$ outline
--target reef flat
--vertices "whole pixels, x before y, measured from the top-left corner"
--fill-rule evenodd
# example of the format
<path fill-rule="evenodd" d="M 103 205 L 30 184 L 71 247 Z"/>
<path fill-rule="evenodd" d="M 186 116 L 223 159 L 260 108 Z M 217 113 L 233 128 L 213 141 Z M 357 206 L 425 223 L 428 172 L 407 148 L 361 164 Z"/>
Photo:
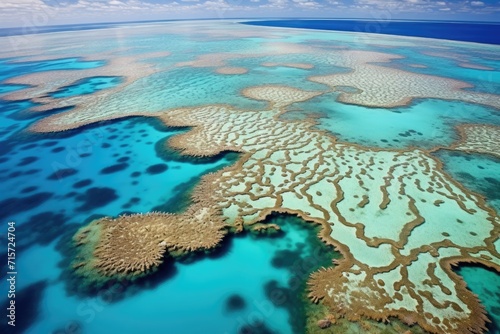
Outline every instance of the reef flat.
<path fill-rule="evenodd" d="M 453 145 L 454 150 L 460 150 L 468 152 L 476 152 L 494 155 L 500 158 L 500 153 L 498 145 L 500 138 L 500 126 L 493 126 L 469 124 L 465 124 L 458 127 L 461 138 L 461 141 Z"/>
<path fill-rule="evenodd" d="M 156 116 L 170 126 L 191 126 L 194 130 L 172 138 L 169 145 L 191 156 L 214 155 L 227 150 L 242 152 L 243 156 L 235 166 L 205 177 L 193 196 L 195 202 L 204 203 L 204 207 L 217 207 L 231 231 L 240 232 L 262 221 L 272 212 L 284 212 L 296 214 L 305 220 L 322 224 L 320 239 L 340 250 L 345 258 L 333 269 L 326 269 L 313 274 L 310 283 L 312 300 L 322 300 L 337 317 L 344 316 L 353 321 L 365 316 L 385 321 L 390 316 L 397 316 L 406 323 L 417 323 L 427 330 L 436 333 L 458 332 L 464 328 L 471 328 L 472 332 L 484 329 L 485 317 L 477 300 L 451 270 L 451 265 L 460 262 L 477 262 L 499 269 L 500 259 L 495 243 L 500 220 L 493 210 L 487 207 L 481 197 L 470 193 L 443 173 L 439 163 L 422 151 L 403 152 L 366 149 L 351 145 L 336 143 L 333 137 L 311 129 L 312 123 L 278 121 L 277 117 L 291 104 L 311 98 L 320 93 L 275 86 L 247 88 L 243 93 L 247 97 L 268 101 L 270 109 L 266 111 L 240 111 L 227 106 L 211 106 L 167 111 Z M 92 258 L 109 261 L 107 253 L 94 252 Z M 154 242 L 158 245 L 167 242 L 161 237 Z M 121 247 L 136 249 L 131 242 Z M 133 233 L 133 229 L 126 229 L 121 233 Z M 114 244 L 105 242 L 108 248 Z M 447 217 L 442 221 L 443 211 Z M 455 217 L 450 220 L 450 211 Z"/>
<path fill-rule="evenodd" d="M 132 116 L 160 120 L 165 127 L 187 129 L 168 138 L 164 148 L 193 159 L 214 157 L 229 151 L 240 153 L 237 162 L 220 170 L 205 174 L 193 190 L 188 208 L 181 213 L 155 212 L 126 213 L 114 218 L 100 218 L 80 228 L 73 237 L 74 256 L 69 267 L 86 286 L 116 280 L 135 280 L 156 272 L 169 255 L 177 258 L 190 253 L 212 251 L 226 239 L 244 232 L 278 232 L 282 227 L 266 220 L 275 213 L 295 214 L 306 223 L 319 226 L 318 239 L 342 253 L 342 258 L 312 273 L 307 283 L 307 295 L 311 302 L 321 303 L 322 318 L 305 331 L 317 331 L 319 327 L 334 329 L 341 321 L 361 322 L 367 319 L 388 322 L 395 318 L 407 325 L 417 325 L 429 333 L 481 333 L 486 331 L 488 319 L 482 304 L 452 267 L 464 263 L 475 263 L 500 272 L 500 218 L 485 197 L 467 188 L 447 173 L 435 152 L 441 150 L 498 156 L 500 140 L 496 115 L 490 121 L 457 124 L 454 143 L 423 148 L 416 146 L 397 148 L 376 147 L 340 140 L 335 133 L 318 129 L 321 118 L 307 113 L 324 111 L 299 109 L 317 98 L 335 98 L 338 103 L 363 107 L 368 114 L 374 108 L 385 108 L 388 113 L 423 99 L 447 100 L 479 106 L 493 115 L 500 111 L 500 96 L 492 92 L 495 81 L 482 87 L 476 82 L 469 82 L 466 74 L 454 77 L 429 73 L 433 64 L 415 56 L 436 57 L 444 61 L 458 61 L 454 54 L 446 56 L 446 48 L 473 49 L 476 55 L 488 56 L 489 49 L 465 43 L 428 41 L 416 38 L 394 37 L 375 38 L 362 34 L 291 31 L 276 28 L 248 27 L 231 22 L 163 25 L 151 35 L 161 40 L 162 32 L 176 40 L 178 45 L 163 44 L 156 48 L 140 46 L 124 48 L 118 44 L 105 51 L 98 42 L 95 52 L 82 59 L 104 61 L 100 67 L 70 71 L 44 71 L 6 79 L 6 84 L 31 86 L 3 96 L 10 102 L 28 99 L 36 103 L 29 111 L 42 117 L 27 126 L 27 130 L 37 135 L 70 130 L 78 131 L 90 125 Z M 78 83 L 82 79 L 99 76 L 121 77 L 123 81 L 114 87 L 91 94 L 56 98 L 50 93 Z M 489 59 L 484 66 L 460 66 L 475 71 L 492 71 Z M 219 48 L 213 51 L 199 41 L 209 36 Z M 301 119 L 286 119 L 287 114 L 298 111 L 306 115 Z M 91 32 L 83 32 L 90 42 L 102 40 Z M 190 37 L 193 29 L 200 31 L 196 38 Z M 402 136 L 409 136 L 418 132 L 410 129 Z M 197 50 L 187 58 L 185 51 L 191 49 Z M 45 59 L 57 59 L 56 54 L 48 54 Z M 460 60 L 462 64 L 478 60 Z"/>

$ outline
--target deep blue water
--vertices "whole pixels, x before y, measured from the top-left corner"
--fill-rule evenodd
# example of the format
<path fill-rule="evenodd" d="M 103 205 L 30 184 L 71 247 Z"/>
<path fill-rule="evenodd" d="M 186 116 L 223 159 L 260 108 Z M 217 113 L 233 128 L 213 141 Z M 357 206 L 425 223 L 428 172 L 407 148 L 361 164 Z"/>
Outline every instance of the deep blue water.
<path fill-rule="evenodd" d="M 312 20 L 294 19 L 292 20 L 277 20 L 253 21 L 243 22 L 244 24 L 261 26 L 265 26 L 327 30 L 345 31 L 409 36 L 464 41 L 491 44 L 500 44 L 500 23 L 459 22 L 437 21 L 403 21 L 381 20 L 377 21 L 363 20 Z"/>

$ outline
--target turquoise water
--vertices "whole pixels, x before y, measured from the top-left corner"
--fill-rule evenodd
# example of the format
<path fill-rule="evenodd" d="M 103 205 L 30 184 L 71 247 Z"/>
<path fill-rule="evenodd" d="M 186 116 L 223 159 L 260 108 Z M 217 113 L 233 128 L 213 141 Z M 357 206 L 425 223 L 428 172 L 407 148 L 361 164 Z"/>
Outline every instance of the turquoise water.
<path fill-rule="evenodd" d="M 13 59 L 4 60 L 0 59 L 0 80 L 5 80 L 5 79 L 26 74 L 40 72 L 58 70 L 78 70 L 96 68 L 104 65 L 106 61 L 87 61 L 77 58 L 68 58 L 39 61 L 22 61 L 22 58 L 13 63 Z"/>
<path fill-rule="evenodd" d="M 2 121 L 2 125 L 0 127 L 0 140 L 5 140 L 10 137 L 14 134 L 20 132 L 33 122 L 33 117 L 37 118 L 36 116 L 28 114 L 26 111 L 29 108 L 33 107 L 35 104 L 28 100 L 12 102 L 7 102 L 0 99 L 0 106 L 1 110 L 0 115 Z M 2 143 L 7 147 L 7 143 Z"/>
<path fill-rule="evenodd" d="M 500 181 L 498 177 L 500 174 L 500 159 L 489 155 L 477 154 L 469 154 L 440 150 L 434 154 L 443 162 L 444 170 L 450 174 L 457 180 L 470 189 L 484 196 L 487 200 L 488 204 L 498 212 L 500 211 Z M 456 272 L 464 278 L 468 285 L 468 288 L 478 295 L 490 317 L 493 321 L 488 327 L 492 333 L 500 333 L 500 281 L 497 273 L 480 266 L 465 265 L 457 268 Z"/>
<path fill-rule="evenodd" d="M 292 112 L 282 115 L 283 119 L 302 119 L 308 117 L 312 113 L 320 113 L 321 118 L 317 119 L 317 128 L 330 132 L 341 140 L 368 146 L 390 148 L 401 148 L 414 147 L 431 148 L 437 146 L 448 146 L 457 139 L 454 127 L 459 124 L 467 123 L 492 124 L 500 125 L 500 114 L 494 109 L 458 101 L 449 101 L 429 99 L 416 100 L 408 106 L 390 109 L 374 108 L 344 104 L 336 101 L 338 93 L 332 93 L 317 97 L 305 102 L 294 104 L 291 108 Z"/>
<path fill-rule="evenodd" d="M 121 83 L 122 83 L 122 79 L 119 77 L 93 77 L 91 78 L 83 79 L 70 86 L 64 87 L 56 91 L 49 94 L 52 98 L 61 98 L 74 96 L 79 95 L 86 95 L 94 93 L 98 91 L 115 87 Z"/>
<path fill-rule="evenodd" d="M 19 303 L 28 311 L 19 318 L 21 333 L 111 333 L 172 333 L 302 333 L 304 328 L 304 283 L 309 273 L 321 266 L 327 266 L 337 254 L 316 239 L 316 230 L 291 215 L 273 218 L 284 230 L 276 237 L 244 235 L 226 237 L 221 248 L 213 253 L 182 261 L 167 260 L 156 275 L 135 283 L 123 283 L 95 291 L 84 291 L 67 271 L 68 259 L 72 256 L 69 240 L 78 228 L 99 217 L 154 211 L 180 212 L 190 204 L 190 192 L 202 176 L 235 163 L 239 156 L 233 152 L 206 159 L 186 159 L 165 148 L 168 138 L 188 130 L 166 128 L 157 120 L 135 117 L 100 123 L 61 133 L 33 134 L 25 131 L 31 124 L 51 114 L 69 110 L 56 110 L 40 113 L 29 111 L 36 105 L 29 100 L 12 102 L 0 100 L 0 217 L 2 221 L 15 221 L 18 232 L 17 256 Z M 170 108 L 214 104 L 229 104 L 246 109 L 265 109 L 266 103 L 245 98 L 240 93 L 245 87 L 266 84 L 285 85 L 303 89 L 325 91 L 328 87 L 306 80 L 311 75 L 346 72 L 322 58 L 301 54 L 232 59 L 226 65 L 248 68 L 246 75 L 219 75 L 211 68 L 172 67 L 178 62 L 193 60 L 204 53 L 225 52 L 250 53 L 271 39 L 260 37 L 235 38 L 220 36 L 207 41 L 202 28 L 188 36 L 165 33 L 160 26 L 155 30 L 123 28 L 120 32 L 73 33 L 90 40 L 82 55 L 117 49 L 116 56 L 128 56 L 143 52 L 170 51 L 173 55 L 147 61 L 164 71 L 139 80 L 116 94 L 117 98 L 100 104 L 95 112 L 112 108 L 134 112 L 154 112 Z M 492 108 L 459 102 L 428 99 L 415 100 L 407 107 L 384 109 L 342 104 L 336 101 L 337 93 L 328 93 L 308 101 L 292 105 L 282 119 L 302 119 L 319 114 L 316 127 L 334 135 L 341 141 L 372 147 L 403 149 L 411 147 L 430 148 L 449 145 L 458 139 L 454 127 L 461 123 L 500 124 L 500 113 Z M 499 64 L 474 53 L 470 61 L 493 67 L 495 72 L 459 68 L 453 60 L 425 56 L 418 48 L 385 48 L 360 44 L 355 35 L 346 33 L 302 32 L 292 35 L 281 31 L 273 34 L 273 41 L 311 45 L 322 48 L 353 47 L 400 54 L 407 57 L 390 65 L 420 73 L 437 74 L 473 82 L 477 91 L 498 93 Z M 447 172 L 470 189 L 488 197 L 488 203 L 500 211 L 499 160 L 490 156 L 440 151 L 436 153 Z M 0 60 L 0 95 L 20 90 L 26 87 L 2 84 L 6 79 L 35 72 L 97 68 L 105 65 L 106 61 L 90 61 L 74 56 L 74 51 L 56 51 L 63 59 L 15 62 L 23 58 Z M 498 275 L 478 267 L 462 267 L 459 272 L 485 305 L 490 316 L 495 316 L 499 307 L 492 295 L 499 295 Z M 49 93 L 54 99 L 84 95 L 117 87 L 124 82 L 118 77 L 97 76 L 88 78 Z M 315 65 L 313 69 L 262 66 L 263 62 L 308 63 Z M 297 263 L 302 265 L 319 247 L 322 255 L 299 273 L 294 268 Z M 272 302 L 273 291 L 283 292 L 287 297 L 286 304 Z M 492 333 L 498 332 L 500 319 L 493 317 Z M 426 64 L 427 70 L 409 67 L 414 63 Z M 7 290 L 6 282 L 1 280 L 0 291 Z M 70 47 L 73 35 L 64 35 Z"/>
<path fill-rule="evenodd" d="M 483 195 L 491 206 L 500 212 L 500 181 L 498 177 L 500 174 L 500 159 L 491 155 L 477 154 L 468 154 L 443 150 L 439 150 L 435 154 L 443 163 L 444 170 L 453 176 L 457 180 L 463 184 L 468 188 Z"/>
<path fill-rule="evenodd" d="M 1 95 L 19 90 L 26 88 L 27 88 L 27 86 L 21 85 L 0 85 L 0 95 Z"/>
<path fill-rule="evenodd" d="M 500 67 L 498 62 L 484 57 L 484 55 L 474 50 L 469 49 L 462 46 L 458 46 L 450 50 L 438 50 L 431 48 L 413 48 L 409 47 L 388 49 L 380 47 L 375 49 L 380 52 L 387 52 L 400 55 L 406 58 L 393 60 L 393 65 L 403 70 L 430 75 L 434 75 L 437 73 L 442 76 L 456 79 L 468 82 L 475 87 L 469 89 L 475 91 L 497 94 L 499 93 Z M 469 62 L 471 64 L 489 67 L 492 70 L 486 70 L 466 68 L 458 66 L 458 63 L 464 63 Z M 457 59 L 428 55 L 424 52 L 442 53 L 444 55 L 457 56 Z M 413 64 L 425 65 L 425 68 L 420 68 L 409 66 Z"/>
<path fill-rule="evenodd" d="M 467 283 L 470 290 L 479 296 L 479 299 L 482 301 L 489 318 L 493 321 L 487 325 L 489 332 L 494 333 L 499 333 L 500 329 L 499 325 L 500 321 L 500 281 L 497 273 L 480 266 L 462 266 L 455 271 L 462 276 Z"/>
<path fill-rule="evenodd" d="M 265 286 L 271 283 L 277 284 L 275 289 L 289 287 L 289 279 L 302 276 L 295 275 L 278 261 L 284 251 L 287 256 L 297 251 L 301 254 L 292 260 L 299 261 L 307 257 L 312 251 L 311 247 L 303 244 L 304 240 L 315 234 L 312 230 L 305 229 L 289 218 L 293 223 L 283 222 L 284 236 L 277 239 L 248 237 L 236 238 L 224 246 L 222 252 L 213 257 L 205 257 L 188 264 L 176 263 L 167 263 L 162 269 L 169 278 L 159 282 L 148 281 L 152 286 L 147 286 L 142 290 L 134 293 L 123 300 L 109 302 L 107 292 L 126 290 L 128 286 L 116 286 L 102 292 L 101 297 L 87 298 L 68 297 L 65 292 L 64 285 L 57 277 L 58 266 L 61 256 L 54 248 L 54 244 L 33 247 L 24 253 L 18 262 L 19 269 L 33 273 L 36 269 L 37 275 L 30 275 L 19 280 L 20 287 L 24 288 L 43 279 L 47 283 L 40 297 L 36 302 L 40 313 L 38 322 L 28 329 L 25 333 L 41 333 L 70 328 L 76 323 L 84 333 L 109 333 L 109 328 L 121 333 L 136 333 L 142 331 L 153 333 L 167 332 L 172 333 L 242 333 L 249 330 L 253 331 L 266 329 L 281 333 L 293 333 L 287 309 L 273 303 Z M 33 261 L 43 261 L 43 266 L 33 268 Z M 243 300 L 240 304 L 230 303 L 231 298 Z M 329 259 L 322 253 L 322 262 Z"/>
<path fill-rule="evenodd" d="M 245 98 L 240 94 L 243 89 L 249 86 L 259 85 L 264 83 L 268 84 L 285 85 L 305 89 L 325 89 L 321 85 L 310 82 L 304 82 L 301 76 L 296 74 L 302 70 L 290 68 L 269 68 L 263 67 L 251 68 L 246 75 L 222 75 L 214 73 L 213 68 L 195 68 L 185 67 L 178 69 L 173 69 L 141 79 L 127 87 L 122 91 L 117 93 L 117 98 L 112 101 L 103 103 L 99 108 L 106 109 L 119 108 L 124 98 L 130 100 L 127 106 L 129 110 L 155 112 L 171 108 L 206 105 L 207 104 L 230 104 L 244 109 L 253 108 L 262 109 L 266 108 L 266 103 Z M 246 62 L 232 62 L 232 65 L 245 67 Z"/>

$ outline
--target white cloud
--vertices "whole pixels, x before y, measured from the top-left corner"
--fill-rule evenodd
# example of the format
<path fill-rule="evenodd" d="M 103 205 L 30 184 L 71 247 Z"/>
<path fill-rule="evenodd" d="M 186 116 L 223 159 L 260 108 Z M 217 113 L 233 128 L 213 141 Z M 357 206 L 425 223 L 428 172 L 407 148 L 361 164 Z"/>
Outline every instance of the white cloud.
<path fill-rule="evenodd" d="M 292 0 L 295 5 L 299 7 L 306 8 L 317 8 L 322 7 L 320 4 L 314 1 L 306 0 Z"/>
<path fill-rule="evenodd" d="M 269 2 L 270 3 L 259 6 L 262 8 L 276 8 L 281 9 L 279 8 L 284 8 L 287 6 L 288 2 L 287 0 L 269 0 Z"/>
<path fill-rule="evenodd" d="M 318 17 L 335 14 L 347 17 L 359 17 L 365 15 L 376 16 L 380 13 L 386 13 L 390 16 L 395 18 L 401 15 L 424 15 L 448 12 L 453 13 L 470 13 L 476 15 L 496 15 L 500 10 L 500 5 L 489 5 L 482 1 L 461 0 L 457 2 L 445 0 L 434 1 L 428 0 L 279 0 L 264 1 L 260 0 L 177 0 L 173 2 L 157 3 L 145 0 L 53 0 L 60 6 L 49 6 L 41 0 L 0 0 L 0 26 L 23 26 L 30 25 L 34 26 L 86 22 L 139 20 L 156 19 L 187 18 L 233 17 L 237 16 L 244 17 L 246 12 L 250 16 L 299 16 L 304 13 L 312 14 Z"/>

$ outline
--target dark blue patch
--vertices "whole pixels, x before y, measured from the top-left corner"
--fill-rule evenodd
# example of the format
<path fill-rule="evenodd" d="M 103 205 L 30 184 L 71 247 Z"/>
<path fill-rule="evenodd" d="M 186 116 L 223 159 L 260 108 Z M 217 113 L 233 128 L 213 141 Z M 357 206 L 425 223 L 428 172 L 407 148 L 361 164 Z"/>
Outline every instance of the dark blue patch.
<path fill-rule="evenodd" d="M 77 189 L 86 187 L 92 184 L 92 180 L 88 179 L 84 179 L 86 180 L 79 181 L 73 184 L 73 188 L 77 188 Z"/>
<path fill-rule="evenodd" d="M 51 147 L 57 145 L 57 142 L 55 141 L 48 141 L 50 142 L 43 143 L 42 146 L 47 147 Z"/>
<path fill-rule="evenodd" d="M 58 152 L 64 151 L 65 148 L 63 147 L 57 147 L 51 150 L 51 152 L 55 153 L 60 153 Z"/>
<path fill-rule="evenodd" d="M 66 168 L 64 169 L 60 169 L 51 174 L 47 179 L 52 180 L 60 180 L 67 177 L 74 175 L 78 173 L 78 171 L 72 168 Z"/>
<path fill-rule="evenodd" d="M 103 168 L 100 172 L 102 174 L 110 174 L 118 172 L 124 170 L 130 166 L 126 163 L 120 163 L 118 164 L 117 164 Z"/>
<path fill-rule="evenodd" d="M 45 202 L 53 196 L 53 194 L 48 192 L 40 192 L 27 197 L 12 197 L 4 200 L 0 202 L 0 219 L 10 216 L 14 215 L 21 212 L 28 211 L 39 206 Z"/>
<path fill-rule="evenodd" d="M 147 173 L 152 175 L 157 174 L 159 174 L 165 172 L 168 168 L 169 167 L 165 164 L 157 164 L 155 165 L 149 166 L 146 171 Z"/>
<path fill-rule="evenodd" d="M 34 191 L 38 189 L 38 187 L 34 186 L 28 186 L 30 187 L 23 188 L 21 191 L 21 193 L 29 193 Z"/>
<path fill-rule="evenodd" d="M 17 312 L 15 314 L 15 328 L 7 324 L 8 318 L 3 319 L 0 325 L 0 333 L 24 333 L 30 326 L 34 324 L 39 317 L 41 311 L 42 301 L 44 295 L 44 291 L 47 286 L 47 281 L 39 281 L 28 286 L 16 292 L 15 301 L 15 307 Z M 7 313 L 5 310 L 9 307 L 10 299 L 6 299 L 0 306 L 3 311 Z"/>
<path fill-rule="evenodd" d="M 26 157 L 21 160 L 22 161 L 18 163 L 17 166 L 25 166 L 34 162 L 38 160 L 38 158 L 33 156 L 29 156 L 31 157 Z"/>
<path fill-rule="evenodd" d="M 76 209 L 79 211 L 92 211 L 101 207 L 105 206 L 114 201 L 118 198 L 118 197 L 114 189 L 103 187 L 95 187 L 89 189 L 83 194 L 77 196 L 76 200 L 83 203 Z"/>

